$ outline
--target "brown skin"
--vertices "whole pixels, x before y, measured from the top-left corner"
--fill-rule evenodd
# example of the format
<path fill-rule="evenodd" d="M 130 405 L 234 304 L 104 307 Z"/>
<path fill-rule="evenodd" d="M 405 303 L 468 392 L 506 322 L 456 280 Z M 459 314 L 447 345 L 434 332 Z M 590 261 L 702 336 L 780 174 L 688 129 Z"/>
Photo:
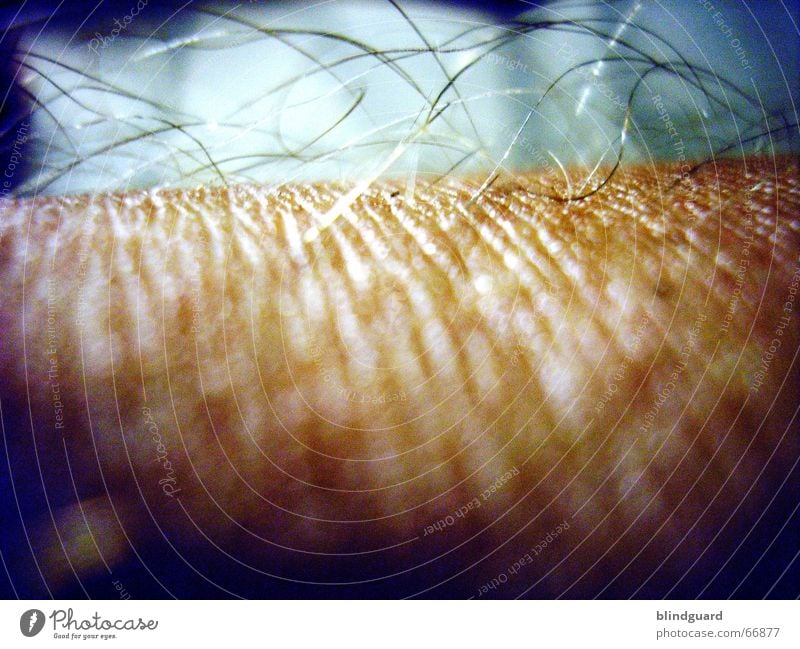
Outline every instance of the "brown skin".
<path fill-rule="evenodd" d="M 272 194 L 253 187 L 38 199 L 7 203 L 0 214 L 0 372 L 4 436 L 15 489 L 4 474 L 4 512 L 10 521 L 1 546 L 18 595 L 116 597 L 115 579 L 134 596 L 471 597 L 642 597 L 751 596 L 786 595 L 781 555 L 770 556 L 736 589 L 769 543 L 794 555 L 779 531 L 797 501 L 798 300 L 785 310 L 800 262 L 798 161 L 785 158 L 718 162 L 679 182 L 676 166 L 623 168 L 593 197 L 568 203 L 541 196 L 542 176 L 498 181 L 470 204 L 476 186 L 447 179 L 409 200 L 401 183 L 376 183 L 313 242 L 301 238 L 345 189 L 326 185 L 286 187 Z M 776 337 L 781 341 L 762 376 L 764 355 Z"/>

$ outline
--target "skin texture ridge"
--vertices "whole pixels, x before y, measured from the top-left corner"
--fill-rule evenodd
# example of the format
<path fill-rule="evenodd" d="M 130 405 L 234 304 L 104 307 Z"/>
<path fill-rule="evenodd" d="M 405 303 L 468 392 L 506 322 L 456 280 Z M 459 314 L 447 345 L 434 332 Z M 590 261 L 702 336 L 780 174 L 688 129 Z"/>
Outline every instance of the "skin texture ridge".
<path fill-rule="evenodd" d="M 0 209 L 0 391 L 4 444 L 7 563 L 20 596 L 114 596 L 114 579 L 141 596 L 460 597 L 761 597 L 781 577 L 765 567 L 748 574 L 797 500 L 798 284 L 800 280 L 800 189 L 797 158 L 719 160 L 682 179 L 677 165 L 623 166 L 592 196 L 575 202 L 550 198 L 545 174 L 500 178 L 475 199 L 479 184 L 453 178 L 409 192 L 401 181 L 376 181 L 312 241 L 304 237 L 350 188 L 335 184 L 211 187 L 5 201 Z"/>

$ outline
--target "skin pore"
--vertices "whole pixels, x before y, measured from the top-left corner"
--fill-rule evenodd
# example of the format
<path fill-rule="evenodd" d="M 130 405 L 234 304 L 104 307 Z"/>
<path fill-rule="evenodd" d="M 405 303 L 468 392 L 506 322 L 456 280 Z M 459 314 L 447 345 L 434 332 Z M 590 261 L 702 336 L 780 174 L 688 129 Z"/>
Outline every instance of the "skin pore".
<path fill-rule="evenodd" d="M 756 157 L 705 164 L 683 181 L 678 165 L 625 165 L 590 198 L 566 202 L 542 196 L 542 176 L 501 177 L 473 201 L 477 183 L 452 177 L 408 195 L 402 182 L 376 181 L 314 240 L 304 236 L 350 187 L 334 184 L 295 184 L 269 191 L 256 185 L 22 199 L 6 202 L 0 215 L 0 394 L 8 478 L 21 521 L 6 528 L 5 567 L 19 596 L 114 596 L 115 580 L 137 596 L 464 597 L 716 597 L 791 594 L 789 562 L 797 489 L 797 291 L 800 275 L 798 159 Z"/>

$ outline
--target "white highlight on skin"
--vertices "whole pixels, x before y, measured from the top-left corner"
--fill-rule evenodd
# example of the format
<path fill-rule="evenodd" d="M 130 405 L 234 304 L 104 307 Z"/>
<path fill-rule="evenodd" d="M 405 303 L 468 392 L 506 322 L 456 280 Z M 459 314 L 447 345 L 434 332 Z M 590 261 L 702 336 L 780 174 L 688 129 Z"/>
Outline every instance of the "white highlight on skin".
<path fill-rule="evenodd" d="M 307 243 L 313 242 L 326 229 L 347 210 L 349 210 L 356 199 L 364 194 L 371 184 L 390 168 L 407 150 L 408 144 L 401 142 L 379 168 L 368 178 L 360 182 L 338 199 L 332 208 L 323 215 L 316 212 L 315 216 L 316 224 L 307 230 L 303 237 Z"/>

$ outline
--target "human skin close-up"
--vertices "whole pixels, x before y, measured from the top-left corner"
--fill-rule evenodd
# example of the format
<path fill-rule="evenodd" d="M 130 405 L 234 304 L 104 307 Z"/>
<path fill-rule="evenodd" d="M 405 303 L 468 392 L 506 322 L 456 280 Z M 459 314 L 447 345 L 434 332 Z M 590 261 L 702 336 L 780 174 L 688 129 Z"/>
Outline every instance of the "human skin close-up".
<path fill-rule="evenodd" d="M 760 152 L 676 161 L 657 155 L 596 166 L 590 191 L 575 193 L 587 170 L 573 161 L 563 166 L 563 188 L 551 168 L 505 169 L 503 157 L 488 174 L 473 170 L 339 180 L 216 183 L 69 193 L 26 192 L 0 201 L 0 386 L 3 595 L 7 598 L 674 598 L 796 598 L 798 594 L 799 425 L 800 162 L 794 152 Z"/>
<path fill-rule="evenodd" d="M 119 565 L 173 594 L 184 580 L 208 595 L 388 596 L 473 596 L 520 560 L 518 575 L 504 579 L 505 596 L 679 596 L 732 595 L 735 588 L 789 587 L 762 561 L 758 575 L 742 574 L 755 563 L 749 543 L 768 552 L 758 516 L 786 517 L 796 491 L 798 350 L 795 297 L 800 277 L 797 160 L 721 162 L 672 187 L 671 167 L 623 169 L 593 197 L 575 204 L 540 198 L 515 181 L 493 187 L 469 207 L 467 186 L 451 181 L 406 200 L 391 183 L 377 184 L 354 201 L 350 212 L 309 242 L 302 236 L 343 191 L 335 186 L 294 186 L 269 195 L 254 187 L 38 199 L 7 205 L 2 220 L 3 427 L 26 434 L 5 437 L 15 491 L 33 556 L 6 559 L 6 569 L 31 576 L 21 597 L 79 591 L 84 580 L 110 595 Z"/>

